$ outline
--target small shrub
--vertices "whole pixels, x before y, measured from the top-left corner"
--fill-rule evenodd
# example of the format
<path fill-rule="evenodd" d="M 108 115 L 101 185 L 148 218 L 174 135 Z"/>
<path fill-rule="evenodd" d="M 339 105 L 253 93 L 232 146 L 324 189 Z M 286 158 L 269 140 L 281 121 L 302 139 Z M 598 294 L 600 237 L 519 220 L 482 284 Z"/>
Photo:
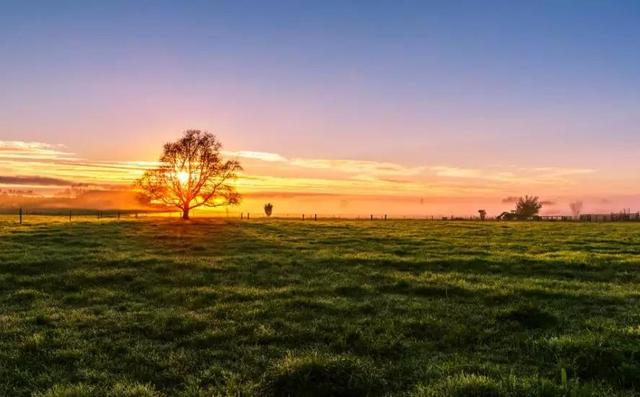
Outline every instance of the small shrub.
<path fill-rule="evenodd" d="M 273 207 L 274 206 L 270 203 L 266 203 L 264 207 L 265 214 L 269 217 L 272 215 Z"/>

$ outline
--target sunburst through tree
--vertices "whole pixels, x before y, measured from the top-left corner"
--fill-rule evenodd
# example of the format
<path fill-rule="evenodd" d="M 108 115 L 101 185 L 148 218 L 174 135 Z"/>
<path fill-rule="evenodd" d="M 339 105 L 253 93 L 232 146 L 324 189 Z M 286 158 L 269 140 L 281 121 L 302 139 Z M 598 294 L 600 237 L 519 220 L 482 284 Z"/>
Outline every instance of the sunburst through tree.
<path fill-rule="evenodd" d="M 239 203 L 240 196 L 231 182 L 235 179 L 242 168 L 239 162 L 235 160 L 224 160 L 220 152 L 222 145 L 213 134 L 197 130 L 187 130 L 182 138 L 175 142 L 165 144 L 158 168 L 146 171 L 142 177 L 136 182 L 136 187 L 140 194 L 140 199 L 148 203 L 177 208 L 182 212 L 182 218 L 188 220 L 192 209 L 202 207 L 214 207 L 231 205 Z"/>

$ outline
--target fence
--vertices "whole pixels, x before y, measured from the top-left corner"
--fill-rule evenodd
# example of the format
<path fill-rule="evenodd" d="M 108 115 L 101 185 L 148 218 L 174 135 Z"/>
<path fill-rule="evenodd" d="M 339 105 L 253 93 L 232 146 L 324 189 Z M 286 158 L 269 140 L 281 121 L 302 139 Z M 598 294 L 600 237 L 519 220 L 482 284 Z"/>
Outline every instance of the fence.
<path fill-rule="evenodd" d="M 75 220 L 102 219 L 133 219 L 155 217 L 181 217 L 181 213 L 176 211 L 159 211 L 127 210 L 111 209 L 107 210 L 87 209 L 66 209 L 56 208 L 52 209 L 40 208 L 35 209 L 24 208 L 0 209 L 0 214 L 11 218 L 15 217 L 19 224 L 38 217 L 53 217 L 71 222 Z M 402 220 L 429 220 L 433 221 L 440 220 L 479 220 L 479 217 L 470 216 L 464 217 L 448 217 L 425 215 L 390 216 L 386 214 L 370 214 L 366 215 L 348 214 L 331 214 L 303 213 L 299 214 L 287 213 L 268 216 L 262 212 L 214 213 L 201 212 L 196 214 L 192 213 L 192 218 L 221 218 L 246 220 L 269 219 L 280 219 L 309 221 L 330 220 L 367 220 L 371 221 Z"/>
<path fill-rule="evenodd" d="M 0 214 L 14 218 L 20 225 L 27 220 L 39 217 L 54 217 L 71 222 L 75 220 L 99 219 L 109 219 L 113 220 L 146 218 L 151 217 L 181 217 L 181 213 L 173 211 L 126 210 L 114 209 L 105 210 L 89 209 L 39 209 L 18 208 L 16 209 L 0 209 Z M 267 219 L 282 219 L 307 221 L 330 220 L 367 220 L 372 221 L 405 220 L 448 221 L 483 221 L 477 216 L 440 216 L 422 215 L 390 216 L 386 214 L 353 215 L 333 214 L 324 214 L 310 213 L 294 214 L 288 213 L 271 216 L 261 213 L 240 212 L 238 213 L 198 214 L 194 217 L 203 218 L 221 218 L 246 220 Z M 563 215 L 539 216 L 533 221 L 563 222 L 640 222 L 640 213 L 622 212 L 624 213 L 596 214 L 582 214 L 578 218 Z M 484 221 L 497 221 L 496 218 L 487 217 Z"/>
<path fill-rule="evenodd" d="M 17 221 L 21 224 L 29 219 L 47 217 L 55 217 L 70 221 L 81 218 L 85 219 L 89 218 L 100 219 L 116 219 L 127 218 L 131 219 L 148 216 L 159 216 L 167 214 L 167 212 L 130 210 L 120 210 L 116 209 L 108 210 L 76 209 L 46 209 L 40 208 L 36 209 L 22 208 L 16 209 L 0 209 L 0 215 L 12 217 L 15 216 Z"/>
<path fill-rule="evenodd" d="M 640 212 L 636 213 L 624 212 L 622 213 L 598 214 L 586 214 L 580 215 L 580 221 L 593 222 L 615 222 L 636 221 L 640 221 Z"/>

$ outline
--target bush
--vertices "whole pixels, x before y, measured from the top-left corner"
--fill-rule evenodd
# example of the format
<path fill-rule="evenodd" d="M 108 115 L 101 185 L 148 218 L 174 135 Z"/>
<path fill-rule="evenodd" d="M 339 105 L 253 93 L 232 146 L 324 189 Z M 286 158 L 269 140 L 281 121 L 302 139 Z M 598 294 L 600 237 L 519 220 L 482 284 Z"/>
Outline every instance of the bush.
<path fill-rule="evenodd" d="M 270 203 L 266 203 L 264 207 L 265 214 L 269 217 L 272 215 L 273 207 L 274 206 Z"/>

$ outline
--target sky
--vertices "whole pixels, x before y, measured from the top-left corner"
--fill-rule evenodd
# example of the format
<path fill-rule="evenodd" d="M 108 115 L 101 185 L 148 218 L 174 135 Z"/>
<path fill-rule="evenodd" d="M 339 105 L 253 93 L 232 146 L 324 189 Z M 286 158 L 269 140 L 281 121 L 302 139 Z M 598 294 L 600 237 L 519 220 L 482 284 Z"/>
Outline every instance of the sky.
<path fill-rule="evenodd" d="M 568 204 L 579 199 L 590 213 L 640 209 L 640 50 L 640 4 L 636 1 L 294 1 L 5 1 L 0 1 L 0 191 L 60 196 L 80 186 L 93 190 L 123 190 L 158 158 L 163 143 L 178 139 L 184 130 L 194 128 L 214 132 L 223 143 L 227 157 L 240 159 L 246 170 L 236 183 L 246 199 L 235 211 L 259 211 L 266 200 L 274 203 L 274 213 L 470 215 L 482 207 L 495 214 L 514 206 L 510 198 L 526 194 L 538 195 L 547 203 L 543 210 L 547 214 L 569 213 Z"/>

